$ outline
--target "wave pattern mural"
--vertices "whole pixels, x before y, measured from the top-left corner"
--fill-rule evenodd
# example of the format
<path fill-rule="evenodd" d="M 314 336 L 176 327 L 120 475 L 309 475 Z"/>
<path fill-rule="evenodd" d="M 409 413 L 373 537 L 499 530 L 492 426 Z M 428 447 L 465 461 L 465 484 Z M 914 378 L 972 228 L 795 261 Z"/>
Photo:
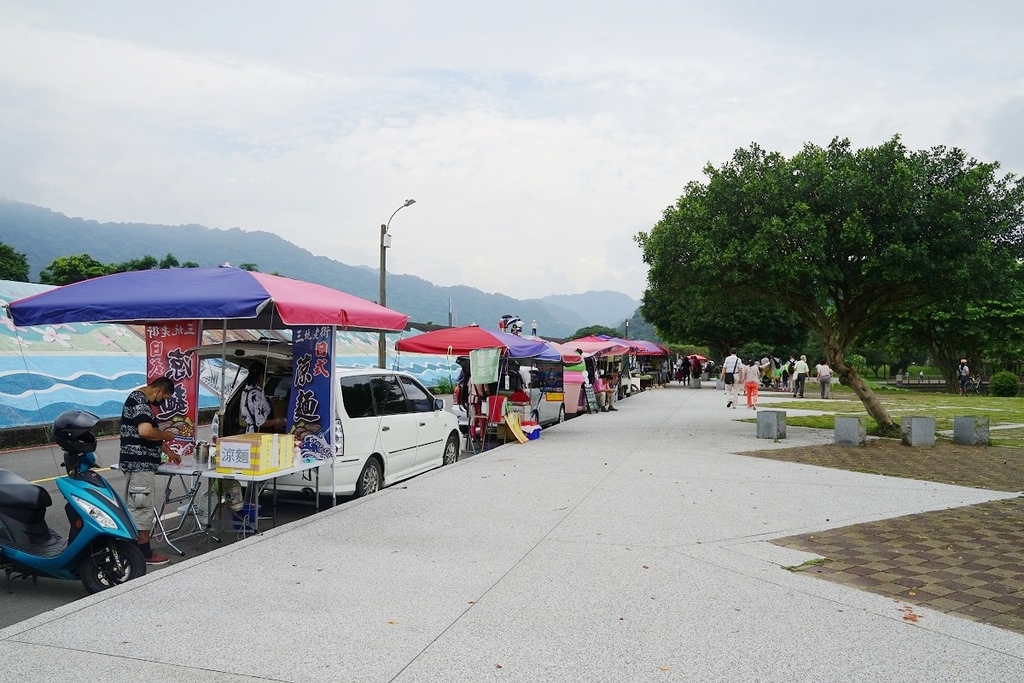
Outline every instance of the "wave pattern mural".
<path fill-rule="evenodd" d="M 0 309 L 0 429 L 50 424 L 62 411 L 83 408 L 103 418 L 118 417 L 127 393 L 145 383 L 145 348 L 142 328 L 106 323 L 85 323 L 19 328 Z M 387 334 L 388 366 L 411 373 L 427 386 L 434 386 L 443 379 L 457 380 L 459 369 L 452 357 L 411 354 L 396 355 L 393 344 L 401 337 L 419 333 L 407 331 L 401 334 Z M 343 367 L 376 367 L 378 333 L 339 331 L 337 335 L 337 365 Z M 202 379 L 199 402 L 202 409 L 219 406 L 220 360 L 202 363 Z M 46 285 L 0 281 L 0 305 L 52 288 Z M 236 379 L 225 374 L 229 388 Z"/>

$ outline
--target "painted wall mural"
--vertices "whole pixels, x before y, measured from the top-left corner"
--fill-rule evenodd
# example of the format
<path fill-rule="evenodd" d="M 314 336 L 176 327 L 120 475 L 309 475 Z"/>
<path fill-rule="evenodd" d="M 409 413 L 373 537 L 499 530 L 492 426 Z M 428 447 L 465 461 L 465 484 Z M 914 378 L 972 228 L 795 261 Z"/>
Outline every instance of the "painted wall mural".
<path fill-rule="evenodd" d="M 49 424 L 61 412 L 71 409 L 85 409 L 105 419 L 119 416 L 125 398 L 131 390 L 145 384 L 147 367 L 145 329 L 141 327 L 103 323 L 80 323 L 41 327 L 15 327 L 7 314 L 0 309 L 0 429 Z M 430 388 L 443 379 L 457 381 L 459 370 L 452 357 L 411 354 L 396 355 L 394 344 L 399 338 L 420 332 L 413 330 L 398 334 L 387 333 L 388 366 L 411 373 Z M 335 341 L 335 364 L 342 367 L 376 367 L 378 333 L 339 331 Z M 201 410 L 219 406 L 220 360 L 202 361 L 199 371 L 200 383 L 198 404 Z M 45 285 L 0 280 L 0 305 L 52 288 Z M 223 373 L 229 389 L 238 378 L 233 371 Z M 263 331 L 252 331 L 249 338 L 258 338 Z"/>

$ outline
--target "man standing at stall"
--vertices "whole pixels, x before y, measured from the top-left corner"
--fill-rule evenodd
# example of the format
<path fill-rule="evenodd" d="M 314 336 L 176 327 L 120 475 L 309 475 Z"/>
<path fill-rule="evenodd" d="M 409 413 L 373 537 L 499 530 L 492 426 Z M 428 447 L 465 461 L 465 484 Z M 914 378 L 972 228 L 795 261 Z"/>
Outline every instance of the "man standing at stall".
<path fill-rule="evenodd" d="M 174 396 L 175 385 L 168 377 L 159 377 L 145 386 L 130 393 L 123 406 L 120 428 L 120 469 L 125 472 L 126 484 L 126 502 L 129 513 L 138 531 L 138 543 L 148 565 L 162 565 L 170 561 L 167 557 L 153 552 L 149 543 L 152 528 L 155 522 L 155 507 L 156 473 L 161 463 L 164 442 L 171 441 L 177 436 L 175 432 L 159 428 L 152 406 Z"/>

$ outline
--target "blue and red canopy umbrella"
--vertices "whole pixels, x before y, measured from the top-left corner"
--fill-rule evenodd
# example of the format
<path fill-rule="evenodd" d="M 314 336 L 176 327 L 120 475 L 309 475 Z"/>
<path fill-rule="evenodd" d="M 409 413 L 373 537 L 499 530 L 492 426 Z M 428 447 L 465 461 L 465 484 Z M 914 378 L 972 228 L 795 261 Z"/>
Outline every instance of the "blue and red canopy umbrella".
<path fill-rule="evenodd" d="M 352 295 L 318 284 L 230 267 L 213 268 L 178 268 L 123 272 L 66 285 L 12 302 L 7 307 L 16 326 L 47 325 L 81 322 L 149 323 L 174 320 L 216 320 L 217 324 L 236 329 L 278 329 L 294 325 L 329 325 L 351 330 L 404 330 L 408 316 Z"/>
<path fill-rule="evenodd" d="M 399 340 L 395 346 L 397 351 L 404 352 L 456 356 L 469 355 L 471 351 L 486 348 L 497 348 L 506 350 L 509 358 L 534 359 L 555 362 L 562 360 L 562 353 L 543 341 L 474 326 L 439 329 Z"/>

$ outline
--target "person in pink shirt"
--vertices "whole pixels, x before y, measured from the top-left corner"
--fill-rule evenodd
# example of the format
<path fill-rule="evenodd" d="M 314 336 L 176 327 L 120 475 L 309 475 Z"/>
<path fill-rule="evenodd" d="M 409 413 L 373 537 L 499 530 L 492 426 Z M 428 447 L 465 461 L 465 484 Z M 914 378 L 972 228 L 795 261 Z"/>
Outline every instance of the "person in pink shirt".
<path fill-rule="evenodd" d="M 605 379 L 604 373 L 599 371 L 594 383 L 594 390 L 598 403 L 598 407 L 599 411 L 609 412 L 611 410 L 617 410 L 612 407 L 611 394 L 612 390 Z"/>

